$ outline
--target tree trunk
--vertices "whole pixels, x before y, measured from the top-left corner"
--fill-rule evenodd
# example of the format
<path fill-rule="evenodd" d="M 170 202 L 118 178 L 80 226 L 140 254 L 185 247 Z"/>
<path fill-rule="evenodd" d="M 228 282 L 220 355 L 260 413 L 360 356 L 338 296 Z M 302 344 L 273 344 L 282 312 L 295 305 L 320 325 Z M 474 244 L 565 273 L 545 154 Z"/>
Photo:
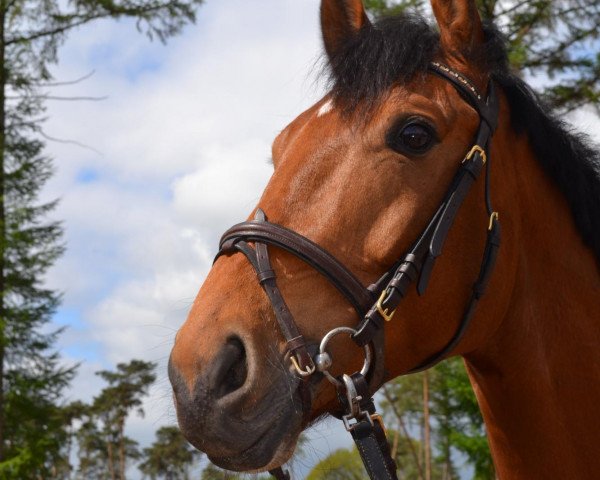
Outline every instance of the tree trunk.
<path fill-rule="evenodd" d="M 115 472 L 114 457 L 113 448 L 113 444 L 112 440 L 109 435 L 107 443 L 108 463 L 109 471 L 111 480 L 116 480 Z"/>
<path fill-rule="evenodd" d="M 394 437 L 392 446 L 391 455 L 393 459 L 396 459 L 398 449 L 399 437 L 399 430 L 395 432 L 394 433 Z M 399 422 L 399 427 L 400 425 L 400 420 Z"/>
<path fill-rule="evenodd" d="M 4 300 L 5 284 L 4 272 L 5 270 L 5 244 L 6 240 L 5 217 L 5 135 L 6 126 L 5 109 L 6 66 L 5 63 L 5 31 L 7 0 L 0 0 L 0 462 L 5 459 L 5 355 L 5 346 L 6 342 L 5 335 L 6 316 Z"/>
<path fill-rule="evenodd" d="M 119 452 L 120 480 L 125 480 L 125 448 L 124 431 L 124 427 L 125 419 L 121 418 L 119 421 Z"/>
<path fill-rule="evenodd" d="M 431 454 L 430 421 L 429 398 L 429 374 L 426 370 L 423 375 L 423 410 L 424 418 L 423 416 L 424 426 L 424 451 L 425 473 L 425 480 L 431 480 Z"/>
<path fill-rule="evenodd" d="M 420 452 L 416 450 L 411 437 L 405 424 L 401 413 L 398 409 L 395 403 L 394 399 L 390 393 L 387 386 L 385 384 L 382 389 L 384 395 L 386 399 L 389 403 L 392 410 L 397 419 L 410 450 L 414 460 L 415 466 L 418 472 L 419 480 L 423 480 L 423 473 L 420 458 Z"/>

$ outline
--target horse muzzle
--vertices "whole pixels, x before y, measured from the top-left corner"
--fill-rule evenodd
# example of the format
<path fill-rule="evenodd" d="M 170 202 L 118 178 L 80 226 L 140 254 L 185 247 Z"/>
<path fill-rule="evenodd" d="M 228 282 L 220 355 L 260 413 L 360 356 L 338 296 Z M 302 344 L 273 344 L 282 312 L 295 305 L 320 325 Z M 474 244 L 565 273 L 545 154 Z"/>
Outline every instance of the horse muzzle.
<path fill-rule="evenodd" d="M 304 419 L 311 406 L 306 400 L 306 385 L 283 367 L 282 360 L 266 359 L 267 365 L 256 365 L 252 355 L 248 355 L 243 342 L 237 338 L 228 340 L 209 365 L 203 367 L 191 386 L 184 378 L 171 357 L 169 364 L 169 376 L 173 389 L 178 421 L 182 432 L 189 442 L 207 455 L 213 463 L 223 468 L 236 471 L 250 471 L 265 470 L 284 463 L 291 455 L 298 436 L 304 426 Z"/>

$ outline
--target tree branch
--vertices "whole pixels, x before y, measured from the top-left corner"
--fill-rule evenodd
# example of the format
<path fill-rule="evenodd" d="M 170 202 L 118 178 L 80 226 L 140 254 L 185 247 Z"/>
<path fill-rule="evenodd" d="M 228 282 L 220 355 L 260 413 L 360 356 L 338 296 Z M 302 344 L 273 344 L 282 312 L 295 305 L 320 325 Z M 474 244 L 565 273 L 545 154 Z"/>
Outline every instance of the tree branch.
<path fill-rule="evenodd" d="M 398 410 L 396 406 L 395 401 L 391 394 L 387 385 L 383 385 L 382 389 L 384 396 L 388 402 L 394 414 L 397 418 L 402 429 L 403 434 L 406 438 L 412 455 L 419 474 L 419 479 L 423 480 L 424 478 L 421 464 L 419 460 L 419 456 L 415 449 L 411 438 L 406 427 L 402 414 Z"/>
<path fill-rule="evenodd" d="M 85 75 L 81 77 L 74 80 L 61 82 L 52 82 L 36 84 L 31 84 L 39 87 L 49 87 L 68 86 L 78 84 L 90 78 L 95 74 L 95 70 L 92 71 Z"/>
<path fill-rule="evenodd" d="M 5 45 L 9 46 L 13 44 L 32 41 L 44 37 L 57 35 L 95 20 L 109 17 L 114 18 L 125 17 L 129 16 L 138 18 L 153 12 L 163 9 L 168 9 L 168 4 L 158 4 L 137 8 L 123 8 L 106 9 L 102 12 L 83 16 L 76 14 L 64 14 L 55 16 L 56 21 L 65 23 L 54 28 L 39 31 L 35 31 L 24 33 L 17 37 L 9 38 L 5 41 Z"/>
<path fill-rule="evenodd" d="M 74 145 L 79 147 L 93 152 L 99 155 L 99 156 L 103 156 L 102 152 L 90 146 L 74 140 L 70 140 L 53 137 L 47 134 L 42 130 L 39 131 L 40 135 L 44 138 L 50 141 L 63 144 L 67 144 Z"/>

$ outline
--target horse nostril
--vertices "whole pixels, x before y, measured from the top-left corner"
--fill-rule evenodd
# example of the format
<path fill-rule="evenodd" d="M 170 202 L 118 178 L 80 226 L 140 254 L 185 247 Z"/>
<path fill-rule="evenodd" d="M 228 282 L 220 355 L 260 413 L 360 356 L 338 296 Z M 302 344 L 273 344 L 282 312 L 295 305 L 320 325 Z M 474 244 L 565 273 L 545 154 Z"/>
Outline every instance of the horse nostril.
<path fill-rule="evenodd" d="M 248 370 L 246 352 L 243 344 L 239 338 L 235 337 L 229 339 L 223 348 L 217 355 L 208 376 L 208 386 L 210 390 L 215 396 L 218 399 L 241 388 L 246 381 Z"/>

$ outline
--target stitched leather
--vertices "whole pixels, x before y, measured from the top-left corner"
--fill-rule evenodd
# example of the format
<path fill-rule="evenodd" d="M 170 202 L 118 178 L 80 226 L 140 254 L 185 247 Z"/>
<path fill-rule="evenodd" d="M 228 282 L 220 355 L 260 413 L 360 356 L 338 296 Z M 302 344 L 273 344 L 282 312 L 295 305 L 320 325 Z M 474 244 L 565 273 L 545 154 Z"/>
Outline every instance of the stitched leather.
<path fill-rule="evenodd" d="M 235 244 L 241 240 L 248 242 L 264 242 L 281 248 L 293 254 L 308 264 L 327 278 L 348 300 L 362 317 L 373 302 L 372 294 L 360 283 L 353 274 L 328 252 L 308 239 L 282 226 L 261 220 L 254 220 L 235 225 L 225 232 L 220 241 L 220 250 L 215 259 L 223 255 L 235 251 Z"/>
<path fill-rule="evenodd" d="M 371 479 L 382 480 L 397 480 L 396 465 L 391 457 L 390 448 L 381 425 L 377 421 L 373 425 L 366 419 L 361 421 L 351 430 L 351 434 L 354 440 L 366 470 Z"/>
<path fill-rule="evenodd" d="M 378 480 L 397 480 L 396 463 L 392 457 L 390 448 L 382 424 L 377 421 L 371 421 L 365 416 L 357 421 L 350 431 L 369 477 Z M 376 412 L 374 402 L 369 393 L 369 389 L 364 377 L 359 373 L 354 373 L 350 377 L 360 399 L 360 410 L 367 415 L 372 415 Z M 348 409 L 345 392 L 341 390 L 337 392 L 341 403 Z"/>

